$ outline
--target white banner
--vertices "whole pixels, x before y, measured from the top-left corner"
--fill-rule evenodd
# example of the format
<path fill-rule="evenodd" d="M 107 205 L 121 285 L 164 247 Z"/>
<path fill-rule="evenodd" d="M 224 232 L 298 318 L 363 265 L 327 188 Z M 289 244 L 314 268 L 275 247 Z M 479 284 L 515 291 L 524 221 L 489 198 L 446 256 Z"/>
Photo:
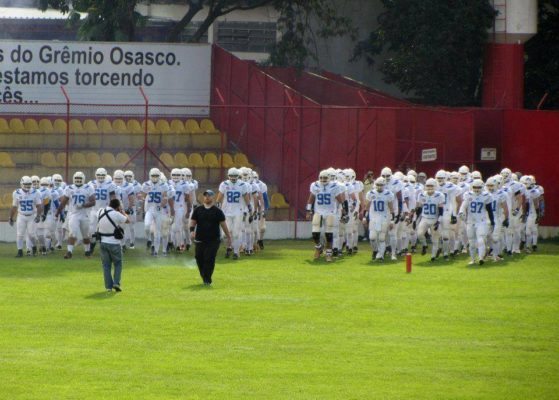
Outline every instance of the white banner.
<path fill-rule="evenodd" d="M 482 148 L 481 151 L 481 155 L 480 159 L 483 160 L 496 160 L 497 154 L 497 149 L 495 148 Z"/>
<path fill-rule="evenodd" d="M 433 148 L 429 149 L 423 149 L 422 151 L 421 160 L 422 162 L 431 161 L 435 161 L 437 158 L 437 150 L 436 148 Z"/>
<path fill-rule="evenodd" d="M 61 86 L 65 88 L 72 103 L 107 104 L 144 104 L 144 99 L 139 89 L 143 88 L 150 104 L 167 105 L 195 105 L 204 107 L 188 108 L 183 113 L 207 115 L 210 98 L 211 46 L 206 44 L 119 43 L 35 41 L 0 41 L 0 104 L 53 103 L 62 103 L 66 102 Z M 177 109 L 166 110 L 160 106 L 156 113 L 177 114 Z M 11 112 L 15 107 L 9 106 Z"/>

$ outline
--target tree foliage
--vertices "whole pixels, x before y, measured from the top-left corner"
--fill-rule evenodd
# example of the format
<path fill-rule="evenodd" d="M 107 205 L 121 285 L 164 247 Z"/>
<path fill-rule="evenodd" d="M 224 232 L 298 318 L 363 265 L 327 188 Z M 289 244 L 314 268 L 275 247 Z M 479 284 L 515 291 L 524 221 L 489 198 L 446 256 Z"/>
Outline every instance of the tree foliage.
<path fill-rule="evenodd" d="M 526 58 L 525 67 L 525 106 L 528 108 L 537 108 L 538 104 L 545 94 L 548 94 L 542 105 L 542 109 L 559 109 L 559 0 L 539 0 L 538 7 L 538 33 L 525 44 L 525 54 Z"/>
<path fill-rule="evenodd" d="M 382 0 L 385 10 L 378 18 L 378 28 L 372 31 L 368 39 L 357 45 L 355 57 L 365 56 L 372 65 L 384 52 L 387 56 L 380 66 L 385 82 L 397 85 L 402 91 L 427 104 L 457 106 L 474 105 L 479 103 L 478 91 L 481 80 L 484 47 L 488 34 L 488 30 L 493 24 L 495 12 L 487 0 L 424 0 L 420 1 L 400 0 Z"/>
<path fill-rule="evenodd" d="M 78 38 L 81 40 L 94 41 L 135 41 L 135 36 L 136 28 L 145 23 L 145 18 L 134 10 L 139 0 L 40 0 L 39 5 L 39 9 L 46 10 L 48 7 L 59 10 L 63 13 L 68 15 L 68 21 L 70 25 L 79 27 L 78 32 Z M 87 13 L 87 15 L 82 21 L 80 19 L 83 13 Z"/>
<path fill-rule="evenodd" d="M 316 39 L 347 34 L 355 35 L 355 31 L 349 19 L 338 15 L 337 9 L 333 0 L 183 0 L 188 9 L 183 17 L 171 26 L 167 35 L 167 42 L 180 42 L 182 32 L 204 8 L 208 13 L 194 34 L 188 40 L 192 42 L 199 42 L 213 22 L 218 18 L 234 11 L 245 11 L 265 6 L 271 6 L 279 11 L 278 27 L 282 33 L 281 39 L 273 46 L 269 63 L 274 65 L 302 67 L 309 57 L 316 58 Z M 139 0 L 40 0 L 40 9 L 54 8 L 69 14 L 69 22 L 79 26 L 78 35 L 81 40 L 112 41 L 136 41 L 135 32 L 137 27 L 147 20 L 134 10 Z M 80 18 L 82 13 L 87 13 L 87 17 L 81 22 Z"/>

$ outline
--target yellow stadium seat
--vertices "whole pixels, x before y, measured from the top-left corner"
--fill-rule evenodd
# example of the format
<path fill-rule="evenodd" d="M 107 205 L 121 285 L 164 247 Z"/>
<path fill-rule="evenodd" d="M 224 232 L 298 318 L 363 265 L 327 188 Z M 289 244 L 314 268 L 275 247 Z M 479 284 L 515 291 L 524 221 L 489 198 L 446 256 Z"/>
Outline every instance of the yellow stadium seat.
<path fill-rule="evenodd" d="M 11 157 L 9 153 L 5 152 L 0 152 L 0 167 L 15 167 L 15 163 L 13 162 Z"/>
<path fill-rule="evenodd" d="M 70 158 L 70 166 L 73 167 L 83 167 L 88 166 L 88 163 L 86 159 L 84 154 L 80 152 L 72 152 Z"/>
<path fill-rule="evenodd" d="M 11 131 L 11 130 L 8 123 L 5 118 L 0 118 L 0 133 L 10 133 Z"/>
<path fill-rule="evenodd" d="M 138 120 L 134 119 L 130 119 L 127 121 L 127 125 L 128 131 L 134 134 L 144 134 L 144 130 L 142 126 Z"/>
<path fill-rule="evenodd" d="M 206 153 L 204 156 L 204 163 L 206 167 L 213 168 L 218 168 L 220 167 L 220 163 L 215 153 Z"/>
<path fill-rule="evenodd" d="M 113 133 L 113 129 L 111 124 L 110 121 L 104 118 L 103 118 L 98 121 L 97 122 L 97 126 L 99 131 L 105 134 L 108 134 Z"/>
<path fill-rule="evenodd" d="M 235 166 L 240 167 L 250 167 L 254 166 L 248 161 L 248 159 L 245 154 L 241 153 L 236 153 L 234 157 L 234 160 Z"/>
<path fill-rule="evenodd" d="M 10 121 L 9 125 L 12 132 L 17 133 L 21 133 L 25 132 L 25 130 L 24 123 L 18 118 L 12 118 Z"/>
<path fill-rule="evenodd" d="M 121 119 L 115 119 L 112 123 L 112 127 L 114 132 L 119 134 L 123 134 L 128 133 L 128 129 L 126 123 Z"/>
<path fill-rule="evenodd" d="M 113 167 L 116 165 L 116 161 L 115 156 L 111 153 L 105 152 L 101 154 L 101 164 L 104 168 L 109 167 Z"/>
<path fill-rule="evenodd" d="M 38 124 L 36 120 L 31 118 L 27 118 L 24 122 L 25 132 L 28 133 L 37 133 L 39 132 L 39 128 Z"/>
<path fill-rule="evenodd" d="M 189 162 L 188 158 L 185 153 L 179 152 L 180 153 L 176 153 L 174 157 L 175 163 L 176 166 L 180 168 L 188 167 L 190 165 Z"/>
<path fill-rule="evenodd" d="M 181 134 L 185 133 L 185 129 L 184 124 L 179 120 L 175 119 L 171 121 L 170 128 L 172 133 Z"/>
<path fill-rule="evenodd" d="M 199 153 L 191 153 L 189 157 L 189 162 L 192 167 L 197 168 L 205 167 L 204 161 L 202 157 Z"/>
<path fill-rule="evenodd" d="M 55 153 L 50 152 L 46 152 L 41 154 L 41 158 L 40 159 L 41 165 L 48 167 L 54 167 L 58 166 L 58 163 L 54 154 Z"/>
<path fill-rule="evenodd" d="M 192 119 L 189 119 L 185 121 L 185 132 L 189 134 L 193 134 L 202 133 L 197 121 Z"/>
<path fill-rule="evenodd" d="M 41 119 L 39 122 L 39 131 L 42 133 L 46 134 L 50 134 L 54 132 L 53 125 L 50 119 Z"/>
<path fill-rule="evenodd" d="M 85 119 L 83 123 L 83 128 L 86 133 L 90 134 L 94 134 L 99 133 L 96 122 L 92 119 Z"/>
<path fill-rule="evenodd" d="M 61 153 L 57 153 L 56 156 L 57 164 L 60 166 L 65 166 L 66 164 L 66 153 L 60 152 Z"/>
<path fill-rule="evenodd" d="M 160 133 L 165 134 L 171 133 L 171 130 L 168 121 L 164 119 L 158 119 L 156 123 L 156 128 Z"/>
<path fill-rule="evenodd" d="M 175 161 L 172 155 L 168 153 L 164 152 L 166 153 L 162 153 L 159 158 L 164 163 L 166 167 L 174 167 L 175 165 Z"/>
<path fill-rule="evenodd" d="M 67 124 L 65 120 L 61 119 L 56 119 L 53 124 L 53 129 L 54 133 L 61 134 L 66 134 L 67 128 Z"/>
<path fill-rule="evenodd" d="M 273 193 L 271 197 L 270 204 L 272 208 L 288 208 L 289 206 L 284 197 L 281 193 Z"/>
<path fill-rule="evenodd" d="M 217 133 L 218 131 L 215 127 L 212 121 L 208 119 L 203 119 L 200 123 L 200 129 L 205 133 Z"/>
<path fill-rule="evenodd" d="M 147 123 L 148 134 L 152 134 L 159 133 L 159 132 L 157 129 L 153 120 L 148 120 Z M 143 120 L 142 123 L 142 132 L 144 132 L 145 126 L 145 120 Z"/>
<path fill-rule="evenodd" d="M 229 153 L 224 153 L 220 156 L 220 160 L 222 157 L 223 161 L 223 168 L 230 168 L 235 166 L 235 164 L 232 157 Z"/>
<path fill-rule="evenodd" d="M 121 167 L 125 165 L 130 159 L 130 157 L 127 153 L 123 152 L 121 152 L 117 154 L 115 159 L 116 163 L 117 166 Z"/>
<path fill-rule="evenodd" d="M 81 121 L 77 119 L 71 119 L 70 122 L 70 133 L 77 134 L 83 134 L 84 132 L 84 130 Z"/>
<path fill-rule="evenodd" d="M 94 152 L 87 152 L 85 156 L 87 162 L 90 167 L 96 167 L 100 165 L 101 165 L 101 160 L 100 155 Z"/>

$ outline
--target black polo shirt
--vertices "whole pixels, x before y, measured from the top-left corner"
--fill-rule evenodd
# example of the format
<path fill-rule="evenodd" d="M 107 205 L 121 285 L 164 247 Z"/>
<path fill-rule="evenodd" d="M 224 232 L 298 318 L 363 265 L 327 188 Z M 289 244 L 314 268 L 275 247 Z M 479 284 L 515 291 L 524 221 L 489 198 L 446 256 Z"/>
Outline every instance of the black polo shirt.
<path fill-rule="evenodd" d="M 191 219 L 197 221 L 195 241 L 208 242 L 220 240 L 220 222 L 225 221 L 225 216 L 222 210 L 214 206 L 207 208 L 202 205 L 195 208 L 191 217 Z"/>

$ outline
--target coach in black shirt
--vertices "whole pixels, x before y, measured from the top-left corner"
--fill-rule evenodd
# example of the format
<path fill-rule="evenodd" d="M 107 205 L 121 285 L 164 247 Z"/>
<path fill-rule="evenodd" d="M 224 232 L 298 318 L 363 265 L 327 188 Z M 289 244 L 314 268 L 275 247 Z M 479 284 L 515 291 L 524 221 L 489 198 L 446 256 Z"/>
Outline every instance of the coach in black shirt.
<path fill-rule="evenodd" d="M 220 226 L 226 235 L 228 247 L 231 247 L 231 236 L 226 223 L 224 212 L 214 205 L 214 192 L 211 190 L 206 190 L 203 194 L 203 205 L 196 208 L 192 213 L 190 228 L 191 236 L 196 246 L 195 252 L 195 256 L 199 271 L 205 285 L 210 286 L 212 282 L 212 276 L 215 265 L 216 256 L 220 243 Z"/>

